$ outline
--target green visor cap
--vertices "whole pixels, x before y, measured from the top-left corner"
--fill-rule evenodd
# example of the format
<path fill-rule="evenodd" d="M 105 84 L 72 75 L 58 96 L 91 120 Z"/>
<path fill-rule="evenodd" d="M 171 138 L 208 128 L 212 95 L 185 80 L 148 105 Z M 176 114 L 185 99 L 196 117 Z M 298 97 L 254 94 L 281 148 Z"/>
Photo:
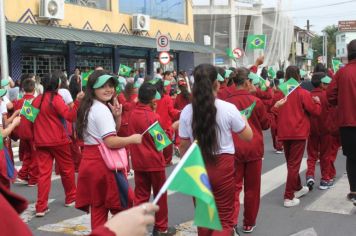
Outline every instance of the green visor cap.
<path fill-rule="evenodd" d="M 8 85 L 10 81 L 7 79 L 2 79 L 1 82 L 1 87 L 7 86 Z"/>
<path fill-rule="evenodd" d="M 255 85 L 260 83 L 260 78 L 261 80 L 260 76 L 259 76 L 256 74 L 252 72 L 250 72 L 248 76 L 249 79 L 252 80 L 252 84 Z"/>
<path fill-rule="evenodd" d="M 230 70 L 226 70 L 225 72 L 225 76 L 223 77 L 228 78 L 229 78 L 230 74 L 234 71 Z"/>
<path fill-rule="evenodd" d="M 304 70 L 300 69 L 300 76 L 303 77 L 307 75 L 307 72 Z"/>
<path fill-rule="evenodd" d="M 6 95 L 7 91 L 6 89 L 0 89 L 0 97 L 4 97 L 2 96 Z"/>
<path fill-rule="evenodd" d="M 122 77 L 119 77 L 118 79 L 118 83 L 121 84 L 125 84 L 126 83 L 126 79 Z"/>
<path fill-rule="evenodd" d="M 94 90 L 95 89 L 102 87 L 108 80 L 112 78 L 116 79 L 113 75 L 103 74 L 105 75 L 100 75 L 102 76 L 98 77 L 94 85 L 93 86 Z"/>
<path fill-rule="evenodd" d="M 164 87 L 165 87 L 171 84 L 171 81 L 165 80 L 164 81 Z"/>
<path fill-rule="evenodd" d="M 151 85 L 155 85 L 160 79 L 159 78 L 156 78 L 151 80 L 147 83 L 153 84 Z"/>
<path fill-rule="evenodd" d="M 136 81 L 133 86 L 134 88 L 138 88 L 142 85 L 140 83 Z"/>
<path fill-rule="evenodd" d="M 217 78 L 218 81 L 220 82 L 224 82 L 225 81 L 223 77 L 218 73 Z"/>
<path fill-rule="evenodd" d="M 161 96 L 159 92 L 157 91 L 156 90 L 155 98 L 156 100 L 160 100 L 161 98 Z"/>
<path fill-rule="evenodd" d="M 279 84 L 280 84 L 284 83 L 284 79 L 279 79 Z"/>
<path fill-rule="evenodd" d="M 326 84 L 330 84 L 330 83 L 332 79 L 330 77 L 326 76 L 322 78 L 321 81 L 322 83 Z"/>

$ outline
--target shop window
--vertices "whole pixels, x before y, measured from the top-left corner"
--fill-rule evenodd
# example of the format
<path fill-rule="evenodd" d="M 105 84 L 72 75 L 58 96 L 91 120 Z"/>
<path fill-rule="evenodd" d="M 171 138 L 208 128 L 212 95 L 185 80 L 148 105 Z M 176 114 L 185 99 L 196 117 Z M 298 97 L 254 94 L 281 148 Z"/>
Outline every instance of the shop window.
<path fill-rule="evenodd" d="M 180 23 L 186 23 L 186 0 L 142 0 L 138 1 L 126 0 L 119 0 L 119 10 L 121 13 L 132 14 L 138 13 L 145 14 L 157 19 L 175 22 Z"/>
<path fill-rule="evenodd" d="M 66 3 L 69 3 L 77 5 L 81 5 L 81 6 L 94 8 L 106 10 L 111 10 L 111 4 L 110 6 L 111 0 L 65 0 Z"/>
<path fill-rule="evenodd" d="M 77 67 L 82 71 L 90 70 L 94 70 L 96 67 L 100 66 L 107 70 L 111 72 L 113 71 L 113 63 L 112 58 L 108 56 L 82 55 L 75 55 L 76 63 L 76 67 Z"/>
<path fill-rule="evenodd" d="M 24 54 L 22 57 L 21 63 L 22 73 L 32 73 L 40 76 L 41 77 L 46 74 L 48 74 L 55 70 L 59 70 L 64 71 L 65 69 L 65 57 L 60 55 L 34 55 Z"/>

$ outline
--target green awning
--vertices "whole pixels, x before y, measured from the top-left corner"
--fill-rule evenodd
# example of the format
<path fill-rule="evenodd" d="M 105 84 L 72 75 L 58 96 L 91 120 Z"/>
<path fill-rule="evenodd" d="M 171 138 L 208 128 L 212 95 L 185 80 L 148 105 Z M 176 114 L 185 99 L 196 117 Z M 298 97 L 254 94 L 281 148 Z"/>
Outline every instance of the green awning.
<path fill-rule="evenodd" d="M 115 33 L 110 33 L 94 31 L 74 29 L 51 26 L 18 23 L 12 22 L 6 22 L 6 32 L 8 36 L 23 37 L 46 39 L 51 39 L 63 41 L 82 42 L 107 45 L 112 45 L 133 47 L 152 48 L 156 48 L 156 40 L 153 38 Z M 172 40 L 170 44 L 171 50 L 180 51 L 185 51 L 199 53 L 221 53 L 220 50 L 194 43 L 177 41 Z"/>

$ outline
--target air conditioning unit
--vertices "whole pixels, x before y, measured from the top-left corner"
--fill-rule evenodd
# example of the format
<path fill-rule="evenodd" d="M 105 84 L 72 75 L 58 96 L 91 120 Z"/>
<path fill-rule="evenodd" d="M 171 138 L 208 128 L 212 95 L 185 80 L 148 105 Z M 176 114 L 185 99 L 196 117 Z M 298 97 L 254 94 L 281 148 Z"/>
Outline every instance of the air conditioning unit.
<path fill-rule="evenodd" d="M 134 14 L 132 17 L 132 31 L 137 32 L 145 31 L 149 31 L 150 27 L 150 17 L 148 15 L 138 14 Z"/>
<path fill-rule="evenodd" d="M 42 0 L 40 1 L 39 10 L 39 18 L 46 19 L 54 19 L 63 20 L 64 18 L 64 0 Z"/>

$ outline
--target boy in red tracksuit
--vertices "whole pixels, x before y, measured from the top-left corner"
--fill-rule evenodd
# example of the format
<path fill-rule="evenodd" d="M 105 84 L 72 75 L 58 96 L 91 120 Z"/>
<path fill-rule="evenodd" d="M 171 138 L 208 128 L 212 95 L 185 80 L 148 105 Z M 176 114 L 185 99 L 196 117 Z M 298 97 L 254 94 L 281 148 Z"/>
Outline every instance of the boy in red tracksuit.
<path fill-rule="evenodd" d="M 260 203 L 261 171 L 262 171 L 262 160 L 264 153 L 263 135 L 261 130 L 267 130 L 270 126 L 272 116 L 267 113 L 264 105 L 261 100 L 250 93 L 253 87 L 252 83 L 248 78 L 249 70 L 245 68 L 241 68 L 237 70 L 237 74 L 234 79 L 235 86 L 237 87 L 226 101 L 235 105 L 240 112 L 253 104 L 256 103 L 251 115 L 248 119 L 249 124 L 253 132 L 253 139 L 249 142 L 241 140 L 236 133 L 233 134 L 234 145 L 236 150 L 235 157 L 235 164 L 236 168 L 235 173 L 236 188 L 235 195 L 235 203 L 234 222 L 236 228 L 240 205 L 239 197 L 243 187 L 244 191 L 244 211 L 243 232 L 250 233 L 254 230 Z"/>
<path fill-rule="evenodd" d="M 132 162 L 132 167 L 134 171 L 135 187 L 135 206 L 148 201 L 149 201 L 152 187 L 154 196 L 156 196 L 166 180 L 165 169 L 166 163 L 165 158 L 162 152 L 157 151 L 153 139 L 147 131 L 142 138 L 142 143 L 138 145 L 130 145 L 130 150 Z M 139 90 L 139 101 L 134 109 L 131 113 L 131 117 L 128 128 L 129 134 L 138 133 L 143 133 L 157 120 L 158 116 L 154 111 L 156 104 L 155 96 L 156 92 L 156 86 L 149 83 L 144 83 Z M 173 231 L 168 227 L 168 216 L 167 193 L 164 193 L 158 202 L 159 210 L 155 216 L 156 219 L 154 227 L 153 235 L 173 235 Z"/>
<path fill-rule="evenodd" d="M 312 189 L 315 182 L 314 174 L 315 170 L 315 165 L 318 159 L 320 160 L 321 178 L 319 189 L 324 190 L 329 189 L 333 185 L 333 181 L 331 181 L 330 174 L 329 172 L 331 167 L 329 159 L 333 140 L 331 135 L 328 131 L 327 117 L 329 116 L 329 105 L 327 99 L 326 91 L 322 81 L 330 83 L 331 79 L 322 72 L 317 72 L 313 74 L 311 82 L 315 88 L 311 92 L 311 96 L 317 96 L 320 98 L 321 106 L 321 112 L 320 116 L 311 116 L 310 119 L 311 126 L 309 138 L 307 147 L 308 157 L 307 164 L 308 166 L 306 174 L 306 183 L 310 190 Z"/>
<path fill-rule="evenodd" d="M 158 80 L 155 85 L 156 85 L 157 90 L 160 94 L 161 95 L 161 99 L 157 101 L 157 105 L 156 112 L 160 117 L 160 124 L 163 129 L 166 133 L 169 139 L 172 140 L 174 132 L 174 130 L 172 126 L 173 121 L 175 121 L 179 119 L 180 111 L 176 109 L 174 109 L 172 98 L 167 94 L 166 94 L 164 90 L 164 86 L 162 81 Z M 168 146 L 163 150 L 163 154 L 164 156 L 166 161 L 166 165 L 171 165 L 172 163 L 173 152 L 173 148 L 172 144 Z"/>
<path fill-rule="evenodd" d="M 20 127 L 15 130 L 20 138 L 19 151 L 19 156 L 22 161 L 22 167 L 18 173 L 18 176 L 15 183 L 26 183 L 30 187 L 37 185 L 38 175 L 37 154 L 34 148 L 33 140 L 25 139 L 21 139 L 21 133 L 25 129 L 31 129 L 27 127 L 23 127 L 23 125 L 29 125 L 29 121 L 25 120 L 25 117 L 21 117 L 21 121 Z M 35 87 L 35 82 L 31 79 L 27 79 L 22 82 L 22 87 L 25 93 L 22 99 L 16 100 L 14 103 L 14 110 L 21 110 L 25 101 L 31 101 L 34 99 Z"/>
<path fill-rule="evenodd" d="M 310 129 L 310 121 L 308 115 L 308 113 L 312 115 L 320 115 L 321 110 L 319 97 L 312 97 L 308 91 L 303 89 L 299 86 L 288 96 L 287 101 L 283 106 L 278 109 L 278 134 L 277 132 L 278 137 L 283 143 L 288 172 L 287 176 L 285 193 L 284 194 L 284 207 L 292 207 L 300 204 L 299 198 L 309 192 L 309 188 L 306 186 L 302 187 L 299 172 L 307 138 L 309 137 Z M 295 66 L 289 66 L 286 71 L 286 81 L 292 78 L 296 79 L 299 83 L 300 79 L 299 68 Z"/>

